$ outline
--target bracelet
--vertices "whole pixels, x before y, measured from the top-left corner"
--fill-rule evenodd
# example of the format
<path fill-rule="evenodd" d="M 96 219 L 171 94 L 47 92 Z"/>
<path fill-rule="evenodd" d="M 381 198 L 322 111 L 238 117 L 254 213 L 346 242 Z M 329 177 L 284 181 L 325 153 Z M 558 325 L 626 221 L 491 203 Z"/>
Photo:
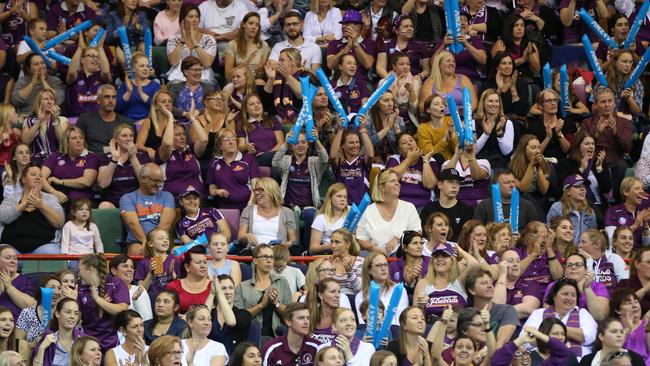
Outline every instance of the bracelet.
<path fill-rule="evenodd" d="M 61 186 L 65 187 L 65 180 L 62 179 L 61 182 Z"/>
<path fill-rule="evenodd" d="M 118 165 L 119 161 L 115 159 L 111 160 L 111 163 L 113 163 L 117 165 Z"/>
<path fill-rule="evenodd" d="M 550 261 L 558 259 L 554 256 L 555 257 L 548 257 L 549 262 Z"/>

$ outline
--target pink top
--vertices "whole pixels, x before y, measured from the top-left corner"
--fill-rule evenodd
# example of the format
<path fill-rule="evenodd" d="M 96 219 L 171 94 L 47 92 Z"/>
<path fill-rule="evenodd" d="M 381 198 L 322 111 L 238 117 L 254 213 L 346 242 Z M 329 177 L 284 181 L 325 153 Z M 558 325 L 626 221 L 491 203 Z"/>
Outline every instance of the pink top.
<path fill-rule="evenodd" d="M 168 15 L 168 10 L 163 10 L 156 15 L 154 22 L 154 44 L 159 45 L 165 41 L 166 41 L 175 35 L 180 32 L 180 29 L 178 17 L 175 19 L 170 19 Z"/>

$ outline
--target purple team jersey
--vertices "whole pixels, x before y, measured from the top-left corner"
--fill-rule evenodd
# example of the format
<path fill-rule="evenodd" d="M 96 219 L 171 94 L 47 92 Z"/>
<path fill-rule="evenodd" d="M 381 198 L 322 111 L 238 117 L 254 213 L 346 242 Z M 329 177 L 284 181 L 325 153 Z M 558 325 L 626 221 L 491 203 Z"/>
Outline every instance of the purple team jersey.
<path fill-rule="evenodd" d="M 397 49 L 397 38 L 391 38 L 384 41 L 380 48 L 379 53 L 387 53 L 387 60 L 391 60 L 394 53 L 399 52 L 405 53 L 409 58 L 411 70 L 411 74 L 415 76 L 422 72 L 422 60 L 429 58 L 433 55 L 432 43 L 428 43 L 412 39 L 408 41 L 406 48 L 401 50 Z"/>
<path fill-rule="evenodd" d="M 34 298 L 36 289 L 34 284 L 30 278 L 22 275 L 18 275 L 17 277 L 12 280 L 12 285 L 18 290 Z M 3 291 L 0 295 L 0 306 L 4 306 L 9 308 L 14 317 L 15 321 L 17 321 L 19 316 L 22 309 L 17 306 L 11 299 L 8 294 L 7 291 Z"/>
<path fill-rule="evenodd" d="M 261 353 L 264 365 L 281 365 L 304 366 L 313 366 L 315 357 L 319 347 L 318 341 L 311 338 L 304 338 L 300 349 L 296 354 L 291 350 L 288 344 L 287 335 L 282 335 L 284 336 L 277 337 L 265 343 Z"/>
<path fill-rule="evenodd" d="M 105 352 L 118 344 L 118 336 L 113 324 L 113 316 L 106 311 L 102 311 L 102 317 L 99 316 L 100 309 L 91 294 L 91 289 L 89 285 L 85 285 L 79 284 L 78 297 L 77 299 L 81 312 L 82 325 L 87 334 L 96 337 L 100 341 L 102 352 Z M 108 275 L 104 284 L 105 299 L 111 303 L 116 304 L 130 304 L 130 298 L 129 289 L 125 283 L 119 278 Z"/>
<path fill-rule="evenodd" d="M 51 170 L 51 177 L 55 177 L 61 179 L 74 179 L 82 177 L 87 169 L 98 171 L 98 161 L 95 153 L 89 152 L 85 155 L 80 156 L 73 160 L 67 154 L 63 154 L 59 152 L 55 152 L 48 157 L 43 164 Z M 92 199 L 94 195 L 92 187 L 81 189 L 73 189 L 62 186 L 56 188 L 61 188 L 67 193 L 70 200 L 84 199 Z"/>
<path fill-rule="evenodd" d="M 423 158 L 419 157 L 416 163 L 408 167 L 406 171 L 402 176 L 400 180 L 401 185 L 399 197 L 400 199 L 411 203 L 418 208 L 424 207 L 432 202 L 433 191 L 424 187 L 423 184 Z M 396 154 L 389 157 L 386 166 L 388 169 L 399 165 L 404 157 Z M 436 176 L 439 169 L 434 159 L 431 159 L 429 164 Z"/>
<path fill-rule="evenodd" d="M 52 5 L 47 13 L 47 26 L 49 30 L 57 30 L 58 34 L 58 25 L 62 22 L 67 30 L 87 20 L 92 20 L 97 17 L 94 11 L 82 3 L 78 5 L 77 10 L 71 13 L 68 8 L 68 4 L 64 1 L 61 2 L 52 4 Z"/>
<path fill-rule="evenodd" d="M 599 19 L 596 13 L 595 4 L 596 1 L 590 0 L 577 0 L 575 6 L 572 23 L 569 27 L 564 26 L 564 44 L 568 44 L 579 43 L 583 34 L 587 34 L 592 42 L 596 41 L 597 39 L 579 15 L 580 9 L 584 8 L 595 20 L 599 20 Z M 562 0 L 559 6 L 559 10 L 561 10 L 568 7 L 571 0 Z"/>
<path fill-rule="evenodd" d="M 523 279 L 519 278 L 512 289 L 507 289 L 507 299 L 506 303 L 513 306 L 522 303 L 524 296 L 533 296 L 539 299 L 543 291 L 540 287 L 538 283 L 534 282 L 524 281 Z"/>
<path fill-rule="evenodd" d="M 181 151 L 179 150 L 173 150 L 168 160 L 164 163 L 159 156 L 159 151 L 156 151 L 155 162 L 160 165 L 165 179 L 163 190 L 172 194 L 172 196 L 177 197 L 191 187 L 198 192 L 201 198 L 205 198 L 207 195 L 201 176 L 200 165 L 193 152 L 193 148 L 189 147 Z"/>
<path fill-rule="evenodd" d="M 139 186 L 137 175 L 129 159 L 125 163 L 116 165 L 115 169 L 112 176 L 111 184 L 106 189 L 106 200 L 118 207 L 120 198 L 127 193 L 135 191 Z M 98 158 L 98 166 L 101 167 L 109 165 L 113 157 L 111 153 L 109 153 Z M 143 165 L 150 161 L 149 156 L 144 150 L 137 150 L 137 160 Z"/>
<path fill-rule="evenodd" d="M 78 73 L 76 81 L 68 87 L 68 96 L 70 103 L 70 116 L 76 116 L 88 112 L 94 112 L 99 110 L 99 105 L 97 102 L 97 92 L 99 88 L 104 82 L 101 77 L 101 73 L 98 71 L 87 76 L 86 76 L 81 69 Z"/>
<path fill-rule="evenodd" d="M 242 138 L 247 138 L 248 142 L 255 145 L 256 153 L 257 154 L 271 151 L 278 143 L 275 133 L 275 131 L 283 131 L 282 126 L 277 119 L 272 119 L 272 126 L 268 127 L 264 126 L 262 121 L 251 123 L 251 130 L 247 132 L 243 129 L 243 124 L 238 123 L 237 132 L 237 137 Z"/>
<path fill-rule="evenodd" d="M 331 325 L 330 327 L 322 329 L 314 329 L 313 333 L 309 336 L 312 338 L 317 341 L 322 345 L 331 343 L 336 337 L 336 335 L 333 331 Z"/>
<path fill-rule="evenodd" d="M 337 96 L 348 113 L 357 113 L 362 105 L 363 99 L 368 98 L 370 94 L 365 82 L 360 82 L 355 76 L 348 85 L 339 83 L 340 80 L 332 80 L 331 83 L 334 87 Z"/>
<path fill-rule="evenodd" d="M 606 211 L 604 221 L 604 227 L 611 226 L 617 227 L 622 226 L 630 226 L 634 224 L 636 215 L 641 211 L 649 207 L 650 207 L 650 199 L 644 198 L 636 208 L 635 213 L 630 213 L 627 209 L 624 204 L 620 204 L 609 207 Z M 642 241 L 643 227 L 641 226 L 633 233 L 634 241 L 634 251 L 641 247 Z"/>
<path fill-rule="evenodd" d="M 158 275 L 153 275 L 151 284 L 149 287 L 148 291 L 152 304 L 153 305 L 157 296 L 167 285 L 169 283 L 173 281 L 170 268 L 171 268 L 173 262 L 174 273 L 176 274 L 176 278 L 180 278 L 180 268 L 181 260 L 170 254 L 169 253 L 163 262 L 163 273 Z M 150 269 L 151 257 L 145 257 L 137 263 L 136 270 L 134 277 L 135 281 L 141 281 L 145 279 Z"/>
<path fill-rule="evenodd" d="M 259 168 L 256 159 L 246 153 L 241 153 L 237 152 L 237 159 L 228 164 L 222 157 L 213 157 L 210 161 L 208 167 L 207 184 L 216 184 L 220 189 L 224 189 L 230 193 L 228 197 L 220 197 L 217 202 L 217 207 L 222 208 L 232 208 L 242 210 L 246 207 L 251 195 L 250 181 L 254 178 L 258 178 L 260 175 Z"/>
<path fill-rule="evenodd" d="M 345 39 L 330 41 L 327 48 L 327 56 L 334 55 L 338 54 L 347 44 L 347 40 Z M 369 55 L 376 59 L 377 51 L 376 42 L 369 38 L 364 38 L 362 42 L 359 43 L 359 46 Z M 365 82 L 369 81 L 367 75 L 369 70 L 362 66 L 355 54 L 355 58 L 357 61 L 357 68 L 356 72 L 355 77 L 360 83 L 362 81 Z M 349 54 L 354 55 L 354 50 L 350 48 Z"/>
<path fill-rule="evenodd" d="M 607 289 L 604 284 L 597 282 L 592 282 L 591 287 L 597 297 L 604 297 L 608 299 L 610 298 L 609 293 Z M 579 308 L 587 309 L 587 301 L 585 292 L 581 291 L 581 295 L 578 304 Z M 552 287 L 558 281 L 554 281 L 548 285 L 544 293 L 543 302 L 541 303 L 546 303 L 547 299 L 550 295 Z"/>
<path fill-rule="evenodd" d="M 545 250 L 544 253 L 538 258 L 531 262 L 525 272 L 520 275 L 520 278 L 527 282 L 535 282 L 541 285 L 540 291 L 543 291 L 544 286 L 548 285 L 551 281 L 551 276 L 548 264 L 548 256 Z M 517 251 L 522 261 L 528 256 L 525 247 L 516 247 L 514 251 Z M 543 294 L 539 293 L 537 297 L 541 300 Z M 554 255 L 559 258 L 560 254 L 556 251 Z"/>
<path fill-rule="evenodd" d="M 193 240 L 205 233 L 207 239 L 210 240 L 212 234 L 219 232 L 218 222 L 224 218 L 217 209 L 212 207 L 207 207 L 205 208 L 200 208 L 195 218 L 190 218 L 186 215 L 181 218 L 177 225 L 177 233 L 178 237 L 186 235 Z"/>
<path fill-rule="evenodd" d="M 404 278 L 404 271 L 405 265 L 404 258 L 400 258 L 399 260 L 389 262 L 390 279 L 394 282 L 403 282 Z M 431 257 L 423 256 L 421 265 L 422 269 L 420 276 L 420 278 L 424 278 L 428 272 L 428 264 Z M 405 284 L 410 288 L 409 284 Z"/>
<path fill-rule="evenodd" d="M 435 289 L 427 295 L 429 298 L 424 308 L 426 316 L 433 315 L 440 317 L 448 305 L 451 305 L 456 312 L 465 308 L 467 304 L 465 297 L 460 293 L 449 289 L 439 290 Z"/>
<path fill-rule="evenodd" d="M 292 162 L 289 168 L 288 180 L 284 202 L 288 207 L 296 206 L 300 207 L 311 206 L 316 206 L 313 202 L 311 187 L 311 177 L 308 164 L 308 159 L 304 159 L 299 165 L 296 161 L 294 156 L 292 158 Z"/>
<path fill-rule="evenodd" d="M 366 165 L 364 155 L 361 155 L 349 162 L 342 158 L 339 161 L 338 165 L 333 166 L 334 174 L 337 182 L 343 183 L 346 186 L 348 194 L 348 204 L 359 203 L 369 188 L 369 172 Z"/>

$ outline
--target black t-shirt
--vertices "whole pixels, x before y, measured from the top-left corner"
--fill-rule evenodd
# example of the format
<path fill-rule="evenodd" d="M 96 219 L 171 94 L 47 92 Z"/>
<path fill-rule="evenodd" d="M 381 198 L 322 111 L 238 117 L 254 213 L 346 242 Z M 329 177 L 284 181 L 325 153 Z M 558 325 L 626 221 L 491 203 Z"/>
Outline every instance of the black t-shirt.
<path fill-rule="evenodd" d="M 80 128 L 84 134 L 86 142 L 88 146 L 88 150 L 93 152 L 99 155 L 103 155 L 109 151 L 104 151 L 104 147 L 108 146 L 110 141 L 113 137 L 113 132 L 116 127 L 123 123 L 125 123 L 132 127 L 134 132 L 134 140 L 136 131 L 135 125 L 127 117 L 117 114 L 115 120 L 111 122 L 105 122 L 100 116 L 98 112 L 90 112 L 81 115 L 78 120 L 76 126 Z"/>
<path fill-rule="evenodd" d="M 427 219 L 435 212 L 442 212 L 450 219 L 451 234 L 448 238 L 448 240 L 456 242 L 458 235 L 464 223 L 472 218 L 474 214 L 474 209 L 471 207 L 459 201 L 457 201 L 456 205 L 450 208 L 443 208 L 438 201 L 435 202 L 424 207 L 420 214 L 421 224 L 424 229 Z"/>
<path fill-rule="evenodd" d="M 434 40 L 434 32 L 433 25 L 431 21 L 431 8 L 427 7 L 422 14 L 417 13 L 417 11 L 413 10 L 415 13 L 417 28 L 415 32 L 414 38 L 418 40 L 431 42 L 432 40 L 436 41 L 438 40 Z"/>
<path fill-rule="evenodd" d="M 54 240 L 55 236 L 55 229 L 47 220 L 40 210 L 35 210 L 30 212 L 25 211 L 14 221 L 5 225 L 0 242 L 4 243 L 8 243 L 17 248 L 23 253 L 30 253 L 42 245 L 47 244 Z"/>

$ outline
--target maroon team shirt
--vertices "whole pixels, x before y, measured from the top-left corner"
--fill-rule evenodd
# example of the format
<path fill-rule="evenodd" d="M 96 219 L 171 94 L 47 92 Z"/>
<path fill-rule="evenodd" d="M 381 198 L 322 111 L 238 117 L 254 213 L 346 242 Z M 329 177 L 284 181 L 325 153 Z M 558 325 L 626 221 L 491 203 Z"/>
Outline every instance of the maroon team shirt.
<path fill-rule="evenodd" d="M 229 192 L 229 197 L 219 197 L 217 203 L 217 208 L 230 208 L 242 210 L 245 208 L 250 198 L 251 192 L 250 181 L 254 178 L 258 178 L 260 175 L 259 168 L 256 159 L 249 154 L 238 152 L 236 159 L 229 164 L 221 157 L 214 157 L 209 161 L 208 169 L 207 184 L 216 184 L 220 189 L 224 189 Z"/>
<path fill-rule="evenodd" d="M 117 207 L 119 206 L 119 201 L 122 196 L 126 194 L 134 191 L 139 188 L 139 184 L 136 172 L 135 172 L 130 160 L 128 160 L 122 164 L 117 164 L 112 177 L 111 183 L 106 189 L 106 195 L 104 199 L 112 203 Z M 98 166 L 100 167 L 108 166 L 113 159 L 112 153 L 109 153 L 98 158 Z M 138 149 L 136 157 L 142 166 L 150 161 L 149 156 L 146 152 Z"/>
<path fill-rule="evenodd" d="M 72 160 L 69 155 L 56 152 L 48 157 L 43 164 L 51 170 L 51 176 L 61 179 L 74 179 L 83 177 L 85 170 L 89 169 L 97 171 L 98 167 L 98 162 L 96 154 L 89 152 Z M 81 189 L 71 189 L 66 187 L 62 187 L 67 194 L 70 200 L 84 199 L 89 199 L 93 198 L 94 194 L 92 187 Z"/>
<path fill-rule="evenodd" d="M 298 353 L 293 353 L 288 344 L 287 335 L 282 335 L 284 336 L 277 337 L 267 342 L 264 346 L 262 351 L 263 365 L 276 366 L 276 365 L 309 366 L 313 365 L 315 357 L 319 347 L 319 343 L 317 340 L 310 338 L 304 338 L 302 346 Z"/>

